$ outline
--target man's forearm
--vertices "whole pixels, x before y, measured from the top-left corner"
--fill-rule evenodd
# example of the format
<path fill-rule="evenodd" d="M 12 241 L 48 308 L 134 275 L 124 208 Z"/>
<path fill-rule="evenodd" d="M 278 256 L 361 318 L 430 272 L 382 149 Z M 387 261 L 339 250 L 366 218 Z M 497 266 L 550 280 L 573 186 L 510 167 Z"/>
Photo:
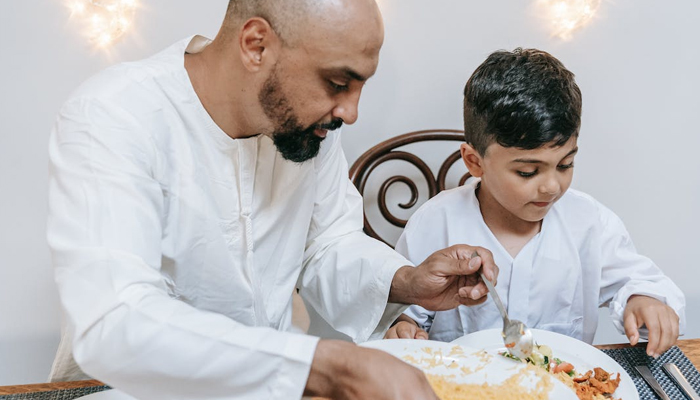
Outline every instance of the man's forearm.
<path fill-rule="evenodd" d="M 396 272 L 392 281 L 389 295 L 388 302 L 392 303 L 409 305 L 414 304 L 418 304 L 418 301 L 413 290 L 411 280 L 411 273 L 415 267 L 407 266 L 403 266 Z"/>
<path fill-rule="evenodd" d="M 348 342 L 336 340 L 320 340 L 317 345 L 304 393 L 305 396 L 316 396 L 332 398 L 334 394 L 338 389 L 338 378 L 347 377 L 352 370 L 352 362 L 353 352 L 358 346 Z"/>

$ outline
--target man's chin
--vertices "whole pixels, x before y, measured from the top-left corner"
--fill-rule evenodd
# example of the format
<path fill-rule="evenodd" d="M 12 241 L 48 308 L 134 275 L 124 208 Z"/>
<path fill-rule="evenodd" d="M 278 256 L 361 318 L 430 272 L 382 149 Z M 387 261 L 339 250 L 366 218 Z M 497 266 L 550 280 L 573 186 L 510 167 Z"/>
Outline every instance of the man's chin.
<path fill-rule="evenodd" d="M 318 155 L 318 151 L 312 154 L 310 153 L 303 154 L 291 153 L 280 152 L 280 153 L 285 160 L 297 163 L 303 163 L 308 161 L 314 158 Z"/>
<path fill-rule="evenodd" d="M 319 127 L 309 128 L 291 133 L 281 133 L 273 134 L 273 141 L 278 151 L 284 159 L 299 163 L 304 162 L 317 156 L 320 150 L 321 144 L 329 130 Z"/>
<path fill-rule="evenodd" d="M 320 142 L 324 139 L 319 137 L 319 140 L 313 144 L 308 145 L 301 149 L 298 148 L 292 149 L 276 146 L 277 150 L 282 156 L 286 160 L 298 163 L 302 163 L 315 158 L 319 154 L 320 150 Z"/>

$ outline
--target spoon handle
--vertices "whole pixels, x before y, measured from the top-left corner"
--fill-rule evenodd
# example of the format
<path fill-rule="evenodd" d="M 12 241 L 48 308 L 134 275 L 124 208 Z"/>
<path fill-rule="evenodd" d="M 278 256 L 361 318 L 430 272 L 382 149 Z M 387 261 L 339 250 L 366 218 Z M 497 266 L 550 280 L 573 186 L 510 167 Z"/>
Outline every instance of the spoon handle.
<path fill-rule="evenodd" d="M 495 288 L 491 282 L 486 278 L 482 272 L 479 273 L 493 299 L 503 318 L 506 323 L 510 320 L 509 319 L 506 311 L 497 292 L 496 292 Z"/>

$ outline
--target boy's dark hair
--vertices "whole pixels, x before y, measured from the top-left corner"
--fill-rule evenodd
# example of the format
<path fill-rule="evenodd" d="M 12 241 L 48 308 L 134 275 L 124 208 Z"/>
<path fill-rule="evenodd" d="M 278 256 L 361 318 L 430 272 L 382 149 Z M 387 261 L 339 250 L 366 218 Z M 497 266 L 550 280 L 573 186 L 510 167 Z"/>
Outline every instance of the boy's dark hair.
<path fill-rule="evenodd" d="M 488 146 L 495 142 L 504 147 L 515 147 L 523 149 L 536 149 L 548 143 L 560 146 L 567 142 L 572 135 L 577 136 L 579 132 L 582 102 L 580 89 L 575 82 L 573 73 L 566 69 L 561 62 L 548 53 L 540 50 L 518 48 L 511 52 L 505 51 L 494 52 L 477 68 L 468 81 L 464 90 L 464 112 L 465 140 L 483 156 Z"/>

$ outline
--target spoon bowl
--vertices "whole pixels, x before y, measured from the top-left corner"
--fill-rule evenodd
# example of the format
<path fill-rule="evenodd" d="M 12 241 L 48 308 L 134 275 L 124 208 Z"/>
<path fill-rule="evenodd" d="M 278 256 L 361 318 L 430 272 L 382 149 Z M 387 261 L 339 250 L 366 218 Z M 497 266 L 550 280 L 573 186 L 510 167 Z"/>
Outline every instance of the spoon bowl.
<path fill-rule="evenodd" d="M 518 320 L 504 320 L 504 328 L 502 333 L 505 345 L 511 355 L 523 359 L 525 359 L 531 356 L 533 349 L 533 338 L 532 333 L 530 330 L 525 324 Z"/>
<path fill-rule="evenodd" d="M 503 320 L 503 327 L 502 336 L 504 340 L 505 346 L 510 354 L 521 359 L 525 359 L 531 356 L 533 348 L 533 338 L 532 333 L 522 321 L 509 319 L 506 311 L 491 281 L 490 282 L 481 271 L 480 276 L 486 286 L 502 316 Z M 471 258 L 478 257 L 478 253 L 475 252 Z"/>

